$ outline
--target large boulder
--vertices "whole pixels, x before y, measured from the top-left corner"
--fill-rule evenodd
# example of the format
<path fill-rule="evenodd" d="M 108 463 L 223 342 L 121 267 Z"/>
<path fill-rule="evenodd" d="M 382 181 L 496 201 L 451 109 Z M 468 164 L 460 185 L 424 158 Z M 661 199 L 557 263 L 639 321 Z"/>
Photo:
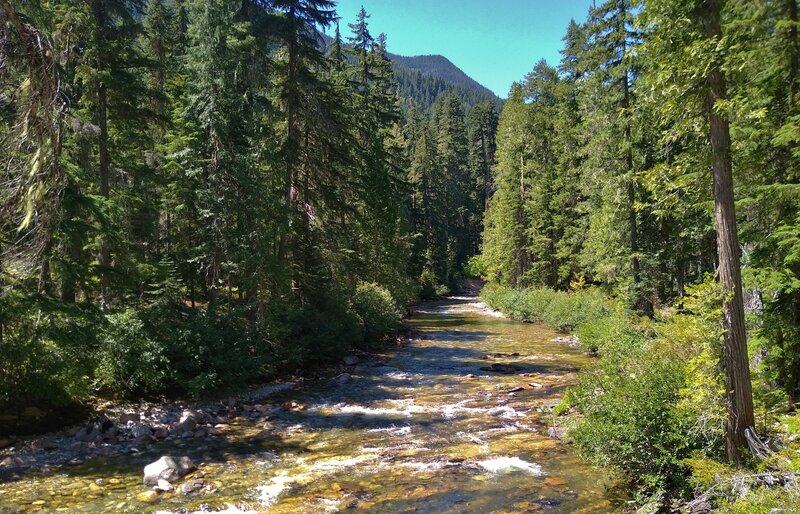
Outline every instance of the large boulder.
<path fill-rule="evenodd" d="M 185 456 L 179 457 L 163 456 L 158 460 L 144 467 L 144 484 L 151 486 L 157 485 L 160 480 L 165 480 L 173 483 L 197 468 L 190 458 Z"/>

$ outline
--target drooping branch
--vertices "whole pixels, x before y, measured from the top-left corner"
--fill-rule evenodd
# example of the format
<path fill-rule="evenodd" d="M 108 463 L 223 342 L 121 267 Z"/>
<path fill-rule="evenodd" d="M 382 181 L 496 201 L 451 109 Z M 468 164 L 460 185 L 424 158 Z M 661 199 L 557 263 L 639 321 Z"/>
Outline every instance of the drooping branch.
<path fill-rule="evenodd" d="M 65 180 L 65 175 L 59 162 L 64 118 L 67 104 L 63 95 L 59 69 L 59 56 L 47 34 L 35 25 L 6 0 L 0 0 L 0 85 L 0 107 L 10 113 L 0 132 L 0 216 L 2 233 L 10 239 L 1 246 L 7 274 L 23 275 L 39 267 L 49 252 L 53 230 L 57 223 Z"/>

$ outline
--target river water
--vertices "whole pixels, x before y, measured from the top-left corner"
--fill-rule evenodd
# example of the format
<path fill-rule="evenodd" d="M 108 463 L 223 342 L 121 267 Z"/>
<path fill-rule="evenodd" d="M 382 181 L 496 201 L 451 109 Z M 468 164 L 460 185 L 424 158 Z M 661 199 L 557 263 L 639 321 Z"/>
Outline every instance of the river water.
<path fill-rule="evenodd" d="M 179 513 L 212 511 L 266 513 L 368 512 L 373 513 L 482 513 L 499 512 L 603 513 L 615 511 L 609 491 L 612 485 L 605 473 L 582 464 L 571 448 L 548 436 L 553 421 L 552 408 L 589 358 L 564 344 L 550 341 L 559 334 L 539 325 L 520 323 L 493 316 L 472 298 L 465 297 L 420 306 L 408 321 L 417 331 L 407 345 L 374 358 L 364 358 L 344 375 L 329 380 L 307 381 L 263 401 L 267 411 L 262 415 L 236 417 L 223 437 L 166 441 L 134 453 L 89 460 L 82 465 L 25 475 L 0 483 L 0 512 L 84 512 Z M 188 455 L 200 465 L 198 471 L 186 479 L 202 479 L 206 489 L 186 496 L 176 492 L 145 498 L 148 488 L 141 483 L 143 466 L 163 454 Z M 522 367 L 513 374 L 503 374 L 489 368 L 505 364 Z"/>

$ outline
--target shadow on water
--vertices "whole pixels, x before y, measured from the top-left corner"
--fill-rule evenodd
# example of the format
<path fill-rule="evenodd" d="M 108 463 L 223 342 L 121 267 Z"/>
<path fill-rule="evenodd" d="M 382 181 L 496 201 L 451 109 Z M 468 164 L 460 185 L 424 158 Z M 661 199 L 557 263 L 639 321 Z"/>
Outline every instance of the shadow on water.
<path fill-rule="evenodd" d="M 206 501 L 213 506 L 248 505 L 263 513 L 323 512 L 330 507 L 365 513 L 411 512 L 436 513 L 531 512 L 609 512 L 602 476 L 581 464 L 568 448 L 558 445 L 546 435 L 551 418 L 547 406 L 556 403 L 579 365 L 586 361 L 580 352 L 549 342 L 557 333 L 545 328 L 482 315 L 470 297 L 420 305 L 408 322 L 416 329 L 408 346 L 388 351 L 380 360 L 365 359 L 337 378 L 305 382 L 262 401 L 269 409 L 261 415 L 246 414 L 231 422 L 230 431 L 216 437 L 162 441 L 142 448 L 143 452 L 91 459 L 78 467 L 33 471 L 12 480 L 0 478 L 0 512 L 4 512 L 2 495 L 11 491 L 22 512 L 49 512 L 35 507 L 34 500 L 76 512 L 108 512 L 110 502 L 119 502 L 119 512 L 191 511 Z M 201 498 L 161 495 L 155 504 L 143 504 L 134 498 L 145 489 L 141 484 L 141 469 L 161 455 L 187 455 L 200 465 L 206 478 L 221 483 L 220 491 Z M 114 491 L 90 492 L 95 478 L 120 476 L 124 480 Z M 54 500 L 53 490 L 81 481 L 79 500 Z M 492 364 L 520 367 L 515 373 L 502 374 Z M 266 487 L 267 497 L 259 497 L 258 487 Z M 542 471 L 526 472 L 525 465 Z"/>

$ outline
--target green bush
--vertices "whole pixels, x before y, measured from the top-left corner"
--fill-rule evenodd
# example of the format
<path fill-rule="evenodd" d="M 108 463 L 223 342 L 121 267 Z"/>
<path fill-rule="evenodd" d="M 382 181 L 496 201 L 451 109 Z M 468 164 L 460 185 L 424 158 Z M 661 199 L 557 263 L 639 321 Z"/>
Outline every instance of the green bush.
<path fill-rule="evenodd" d="M 267 357 L 258 347 L 261 336 L 249 326 L 243 312 L 234 306 L 212 304 L 206 309 L 190 309 L 178 303 L 165 302 L 152 305 L 141 312 L 149 338 L 164 345 L 164 355 L 169 362 L 169 375 L 165 380 L 165 387 L 196 397 L 215 389 L 224 388 L 237 388 L 265 376 L 264 362 Z"/>
<path fill-rule="evenodd" d="M 366 346 L 370 346 L 383 342 L 397 331 L 400 325 L 402 313 L 389 291 L 375 283 L 359 283 L 352 299 L 352 306 L 359 318 L 363 329 L 363 339 Z"/>
<path fill-rule="evenodd" d="M 687 467 L 683 461 L 694 451 L 705 447 L 705 442 L 690 430 L 691 420 L 685 419 L 677 407 L 686 379 L 685 363 L 668 355 L 655 352 L 649 345 L 625 357 L 607 356 L 601 359 L 595 369 L 581 375 L 579 384 L 574 390 L 574 403 L 584 417 L 571 433 L 581 454 L 594 463 L 619 470 L 628 478 L 636 491 L 649 498 L 657 498 L 666 492 L 689 492 Z"/>
<path fill-rule="evenodd" d="M 95 370 L 95 386 L 105 392 L 117 396 L 128 396 L 155 393 L 164 390 L 169 369 L 169 362 L 165 355 L 164 345 L 154 341 L 146 332 L 142 321 L 132 309 L 107 316 L 107 324 L 100 338 L 97 366 Z"/>
<path fill-rule="evenodd" d="M 277 367 L 286 370 L 298 369 L 304 366 L 323 363 L 340 357 L 353 347 L 362 344 L 363 336 L 359 318 L 352 307 L 349 293 L 343 288 L 332 286 L 326 291 L 320 291 L 313 303 L 304 303 L 292 296 L 280 299 L 271 303 L 266 319 L 262 324 L 263 336 L 268 342 Z"/>
<path fill-rule="evenodd" d="M 35 294 L 19 294 L 12 290 L 0 298 L 0 313 L 3 325 L 3 339 L 0 345 L 0 411 L 11 411 L 19 407 L 36 406 L 43 408 L 69 406 L 84 399 L 91 391 L 91 376 L 94 365 L 94 354 L 97 347 L 97 327 L 103 324 L 102 314 L 95 307 L 81 304 L 64 304 L 46 296 Z"/>
<path fill-rule="evenodd" d="M 516 319 L 532 322 L 543 322 L 560 330 L 573 330 L 587 322 L 593 322 L 608 315 L 611 311 L 610 301 L 603 297 L 602 293 L 595 289 L 587 289 L 570 293 L 543 288 L 517 289 L 490 284 L 481 290 L 481 296 L 488 305 Z"/>
<path fill-rule="evenodd" d="M 480 294 L 490 306 L 518 319 L 545 323 L 555 328 L 574 331 L 585 349 L 598 352 L 602 357 L 581 377 L 578 386 L 568 391 L 560 411 L 576 406 L 582 415 L 571 433 L 581 453 L 595 463 L 619 470 L 642 496 L 641 500 L 658 503 L 664 494 L 685 493 L 691 490 L 688 467 L 684 461 L 696 451 L 704 455 L 712 455 L 719 450 L 719 429 L 715 410 L 707 398 L 713 398 L 711 383 L 715 380 L 707 375 L 706 356 L 701 350 L 709 345 L 708 337 L 714 333 L 709 322 L 718 320 L 717 312 L 704 305 L 697 305 L 695 310 L 706 314 L 661 324 L 654 330 L 649 323 L 634 317 L 621 302 L 606 298 L 599 290 L 591 288 L 568 293 L 539 288 L 520 290 L 489 284 Z M 702 410 L 690 408 L 698 403 L 697 396 L 703 396 Z"/>
<path fill-rule="evenodd" d="M 464 275 L 468 277 L 479 278 L 487 275 L 487 263 L 485 257 L 480 254 L 479 255 L 475 255 L 469 258 L 463 266 Z"/>
<path fill-rule="evenodd" d="M 434 272 L 426 269 L 422 273 L 419 280 L 420 288 L 420 296 L 422 300 L 432 300 L 449 294 L 450 290 L 448 286 L 439 282 Z"/>

